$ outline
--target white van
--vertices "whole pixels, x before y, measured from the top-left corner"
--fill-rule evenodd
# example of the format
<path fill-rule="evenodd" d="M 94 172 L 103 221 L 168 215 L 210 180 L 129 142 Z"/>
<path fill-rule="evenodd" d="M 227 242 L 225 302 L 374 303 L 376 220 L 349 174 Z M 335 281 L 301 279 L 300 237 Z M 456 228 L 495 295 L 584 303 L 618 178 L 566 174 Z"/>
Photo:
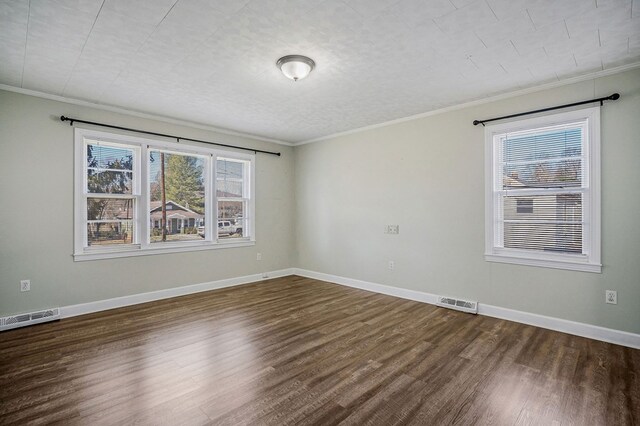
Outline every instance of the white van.
<path fill-rule="evenodd" d="M 238 226 L 231 223 L 231 221 L 224 220 L 220 220 L 218 223 L 218 236 L 227 236 L 235 234 L 242 234 L 242 226 Z M 205 227 L 201 225 L 198 229 L 198 234 L 204 238 L 205 234 Z"/>

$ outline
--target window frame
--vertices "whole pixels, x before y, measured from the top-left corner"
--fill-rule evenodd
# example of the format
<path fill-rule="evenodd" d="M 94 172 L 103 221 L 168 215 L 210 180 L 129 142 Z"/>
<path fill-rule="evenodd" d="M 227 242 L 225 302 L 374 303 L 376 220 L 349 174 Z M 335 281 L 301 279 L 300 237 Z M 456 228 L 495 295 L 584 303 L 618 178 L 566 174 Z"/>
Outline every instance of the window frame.
<path fill-rule="evenodd" d="M 235 197 L 217 196 L 218 175 L 217 174 L 217 161 L 236 161 L 239 159 L 230 157 L 221 156 L 216 159 L 216 175 L 213 179 L 216 189 L 217 202 L 241 202 L 243 207 L 243 214 L 242 221 L 243 235 L 245 228 L 250 236 L 253 232 L 252 227 L 252 221 L 246 219 L 249 217 L 246 215 L 250 214 L 249 205 L 252 198 L 252 192 L 253 190 L 249 182 L 244 177 L 248 173 L 252 173 L 243 164 L 243 178 L 241 180 L 231 179 L 229 181 L 242 182 L 242 197 Z M 231 221 L 231 218 L 223 218 L 219 217 L 219 211 L 216 209 L 216 232 L 220 232 L 220 222 Z M 224 240 L 229 240 L 229 236 L 228 234 Z M 220 240 L 220 235 L 217 236 Z"/>
<path fill-rule="evenodd" d="M 73 257 L 75 261 L 93 260 L 148 255 L 250 246 L 255 245 L 255 154 L 184 144 L 77 127 L 74 131 L 74 247 Z M 205 158 L 205 237 L 199 241 L 172 241 L 151 243 L 150 238 L 151 223 L 150 212 L 150 201 L 149 154 L 151 150 L 171 153 L 201 156 Z M 97 246 L 87 246 L 87 200 L 97 195 L 87 193 L 87 145 L 92 142 L 100 142 L 106 145 L 115 145 L 134 150 L 132 181 L 132 194 L 108 194 L 108 198 L 134 198 L 133 220 L 134 230 L 132 244 Z M 249 187 L 247 205 L 244 220 L 248 225 L 243 237 L 219 239 L 217 231 L 218 198 L 216 188 L 216 164 L 220 157 L 248 162 L 245 186 Z"/>
<path fill-rule="evenodd" d="M 88 233 L 87 226 L 88 222 L 87 213 L 87 206 L 89 198 L 128 199 L 132 199 L 134 203 L 132 218 L 132 222 L 134 226 L 134 233 L 132 237 L 132 243 L 120 246 L 129 249 L 138 247 L 139 236 L 138 217 L 138 206 L 141 201 L 141 180 L 140 171 L 135 169 L 132 165 L 131 194 L 91 193 L 87 192 L 88 182 L 87 171 L 88 167 L 86 164 L 88 143 L 83 143 L 81 148 L 83 161 L 82 184 L 82 213 L 83 223 L 82 230 L 78 229 L 82 237 L 83 242 L 88 241 Z M 107 138 L 99 141 L 105 146 L 120 147 L 131 150 L 133 154 L 133 164 L 141 160 L 141 152 L 138 146 L 128 145 L 126 147 L 121 143 Z M 110 252 L 115 251 L 113 246 L 94 247 L 86 246 L 86 252 L 91 253 L 96 253 L 100 251 Z"/>
<path fill-rule="evenodd" d="M 600 202 L 601 192 L 600 159 L 600 107 L 587 108 L 486 126 L 485 133 L 485 261 L 598 273 L 601 273 L 601 210 Z M 530 131 L 550 126 L 565 124 L 587 119 L 583 145 L 588 145 L 583 153 L 583 174 L 585 181 L 580 189 L 583 195 L 582 217 L 583 253 L 577 254 L 506 248 L 497 243 L 504 237 L 500 234 L 499 215 L 502 211 L 500 191 L 496 190 L 497 179 L 502 178 L 502 172 L 498 172 L 496 164 L 499 163 L 496 136 L 511 132 Z M 514 196 L 535 195 L 531 193 L 519 193 L 513 192 Z"/>

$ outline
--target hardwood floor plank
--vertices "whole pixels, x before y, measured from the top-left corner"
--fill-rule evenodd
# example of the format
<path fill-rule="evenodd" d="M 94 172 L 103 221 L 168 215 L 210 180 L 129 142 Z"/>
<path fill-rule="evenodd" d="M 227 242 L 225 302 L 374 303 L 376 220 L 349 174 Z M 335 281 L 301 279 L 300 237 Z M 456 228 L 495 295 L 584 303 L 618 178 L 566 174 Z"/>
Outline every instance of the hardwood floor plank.
<path fill-rule="evenodd" d="M 631 425 L 640 423 L 640 351 L 494 318 L 466 314 L 429 305 L 301 277 L 292 276 L 116 309 L 0 333 L 0 424 L 126 425 L 130 424 L 237 425 L 295 425 L 494 424 Z"/>

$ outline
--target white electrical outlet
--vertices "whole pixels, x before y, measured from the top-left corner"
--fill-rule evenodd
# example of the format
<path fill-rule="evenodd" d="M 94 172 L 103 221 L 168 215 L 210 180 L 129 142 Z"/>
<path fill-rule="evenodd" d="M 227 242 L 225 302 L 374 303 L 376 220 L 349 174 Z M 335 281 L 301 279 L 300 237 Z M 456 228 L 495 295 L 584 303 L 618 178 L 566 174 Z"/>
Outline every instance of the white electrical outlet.
<path fill-rule="evenodd" d="M 269 278 L 268 273 L 264 272 L 262 275 L 263 280 L 264 279 Z"/>
<path fill-rule="evenodd" d="M 394 270 L 395 268 L 395 262 L 393 261 L 389 261 L 388 264 L 388 269 L 390 270 Z"/>
<path fill-rule="evenodd" d="M 617 304 L 617 291 L 610 290 L 606 290 L 605 293 L 605 302 L 609 304 Z"/>
<path fill-rule="evenodd" d="M 20 288 L 21 292 L 25 292 L 30 291 L 30 280 L 21 280 L 20 283 Z"/>
<path fill-rule="evenodd" d="M 261 261 L 262 259 L 262 255 L 261 253 L 257 253 L 256 258 L 257 261 Z"/>
<path fill-rule="evenodd" d="M 385 234 L 399 234 L 399 225 L 386 225 L 385 228 Z"/>

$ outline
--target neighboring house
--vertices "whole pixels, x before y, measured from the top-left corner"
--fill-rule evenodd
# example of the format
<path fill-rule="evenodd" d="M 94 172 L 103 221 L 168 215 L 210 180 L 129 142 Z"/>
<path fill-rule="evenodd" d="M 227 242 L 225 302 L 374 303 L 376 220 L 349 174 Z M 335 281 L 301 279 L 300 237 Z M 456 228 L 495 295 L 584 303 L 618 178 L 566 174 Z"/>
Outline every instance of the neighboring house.
<path fill-rule="evenodd" d="M 88 245 L 117 244 L 122 243 L 131 244 L 133 240 L 132 224 L 126 220 L 131 218 L 133 213 L 133 204 L 132 200 L 127 200 L 121 203 L 117 200 L 109 199 L 95 199 L 88 203 L 87 209 L 88 219 L 93 220 L 88 225 Z M 121 221 L 109 220 L 114 218 L 122 220 Z"/>
<path fill-rule="evenodd" d="M 581 223 L 582 213 L 582 199 L 580 194 L 570 194 L 523 196 L 517 194 L 517 189 L 535 188 L 540 186 L 527 183 L 515 177 L 504 177 L 504 186 L 515 191 L 504 198 L 504 247 L 546 251 L 559 251 L 571 253 L 582 253 L 582 233 L 581 226 L 576 224 Z M 557 224 L 561 221 L 565 224 Z"/>
<path fill-rule="evenodd" d="M 204 225 L 204 215 L 198 213 L 190 209 L 175 202 L 168 200 L 166 204 L 167 233 L 171 234 L 181 233 L 184 228 L 196 228 Z M 161 201 L 152 201 L 150 204 L 150 221 L 152 228 L 161 229 L 162 211 Z"/>
<path fill-rule="evenodd" d="M 242 218 L 244 215 L 242 198 L 238 194 L 224 191 L 219 189 L 217 191 L 217 197 L 223 201 L 223 202 L 218 205 L 218 219 L 225 219 L 230 221 L 235 224 L 237 220 Z"/>

